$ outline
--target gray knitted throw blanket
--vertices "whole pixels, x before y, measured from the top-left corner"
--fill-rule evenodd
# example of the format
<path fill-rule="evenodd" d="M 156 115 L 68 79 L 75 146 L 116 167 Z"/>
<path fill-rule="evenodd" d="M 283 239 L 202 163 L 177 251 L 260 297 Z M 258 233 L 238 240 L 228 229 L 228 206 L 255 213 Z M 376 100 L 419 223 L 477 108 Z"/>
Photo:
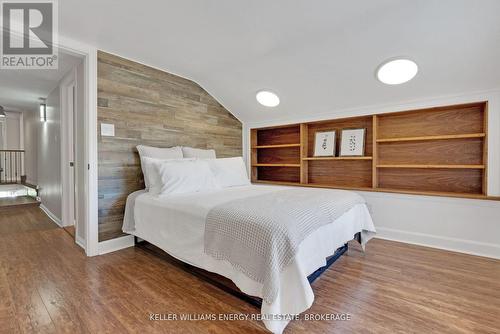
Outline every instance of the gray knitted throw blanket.
<path fill-rule="evenodd" d="M 234 200 L 218 205 L 211 209 L 207 216 L 205 229 L 204 246 L 205 253 L 219 260 L 226 260 L 235 268 L 243 273 L 253 280 L 263 284 L 262 297 L 264 301 L 270 304 L 275 300 L 279 291 L 279 277 L 284 268 L 293 260 L 302 241 L 319 227 L 333 222 L 338 218 L 357 204 L 364 203 L 364 199 L 356 193 L 342 190 L 298 188 L 292 188 L 247 198 Z"/>

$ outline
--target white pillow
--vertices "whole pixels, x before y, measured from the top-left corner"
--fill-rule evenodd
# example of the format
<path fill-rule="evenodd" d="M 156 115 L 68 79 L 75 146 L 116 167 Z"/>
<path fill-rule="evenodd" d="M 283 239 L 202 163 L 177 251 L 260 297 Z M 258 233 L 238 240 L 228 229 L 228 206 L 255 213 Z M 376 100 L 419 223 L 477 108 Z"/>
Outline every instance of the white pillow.
<path fill-rule="evenodd" d="M 161 191 L 161 178 L 159 174 L 159 165 L 165 162 L 174 161 L 181 161 L 188 160 L 192 161 L 195 159 L 157 159 L 145 157 L 142 160 L 143 171 L 145 180 L 147 179 L 149 184 L 148 192 L 153 195 L 158 195 Z"/>
<path fill-rule="evenodd" d="M 246 168 L 242 157 L 234 157 L 232 158 L 223 158 L 219 159 L 207 160 L 218 184 L 223 188 L 228 187 L 241 186 L 250 184 Z"/>
<path fill-rule="evenodd" d="M 165 161 L 158 165 L 158 169 L 162 185 L 161 184 L 160 196 L 172 194 L 194 193 L 204 191 L 220 189 L 220 187 L 217 183 L 208 163 L 206 160 L 198 160 L 178 161 Z"/>
<path fill-rule="evenodd" d="M 139 145 L 136 147 L 139 153 L 141 161 L 141 167 L 144 177 L 145 185 L 146 189 L 150 189 L 150 184 L 144 165 L 143 158 L 148 157 L 148 158 L 163 159 L 182 159 L 183 155 L 181 147 L 161 148 L 142 145 Z"/>
<path fill-rule="evenodd" d="M 214 159 L 216 158 L 216 154 L 215 150 L 211 149 L 200 149 L 189 147 L 182 147 L 182 151 L 184 159 L 185 158 L 189 158 L 208 159 Z"/>
<path fill-rule="evenodd" d="M 143 145 L 137 145 L 137 149 L 141 157 L 148 157 L 158 159 L 178 159 L 183 158 L 182 150 L 180 146 L 173 147 L 167 148 L 162 148 Z"/>

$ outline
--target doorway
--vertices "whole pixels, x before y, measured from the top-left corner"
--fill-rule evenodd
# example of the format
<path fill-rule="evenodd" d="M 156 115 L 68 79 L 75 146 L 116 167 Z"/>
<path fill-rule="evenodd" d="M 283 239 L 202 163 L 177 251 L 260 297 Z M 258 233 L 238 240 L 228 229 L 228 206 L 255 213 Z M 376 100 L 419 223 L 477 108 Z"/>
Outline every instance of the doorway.
<path fill-rule="evenodd" d="M 35 131 L 29 131 L 28 135 L 38 136 L 33 142 L 35 152 L 43 144 L 47 147 L 62 148 L 62 133 L 54 130 L 57 125 L 62 124 L 62 119 L 52 119 L 57 104 L 55 99 L 46 103 L 38 101 L 39 97 L 43 98 L 49 91 L 41 92 L 38 88 L 36 94 L 17 94 L 23 89 L 31 85 L 47 84 L 52 82 L 45 78 L 54 75 L 60 70 L 66 72 L 70 67 L 64 67 L 64 57 L 68 55 L 80 58 L 81 66 L 76 70 L 79 78 L 76 82 L 76 92 L 74 96 L 77 101 L 78 109 L 83 111 L 76 113 L 77 122 L 75 126 L 78 139 L 72 144 L 77 146 L 76 153 L 77 157 L 72 161 L 78 163 L 74 168 L 74 177 L 77 185 L 73 184 L 73 190 L 69 193 L 78 193 L 77 207 L 73 206 L 73 217 L 77 217 L 76 243 L 83 248 L 88 256 L 99 255 L 98 228 L 97 169 L 97 49 L 93 46 L 69 38 L 63 37 L 55 47 L 59 47 L 59 66 L 58 70 L 42 71 L 3 71 L 0 77 L 0 86 L 11 87 L 20 83 L 19 78 L 32 74 L 43 75 L 44 80 L 22 80 L 23 87 L 15 87 L 16 94 L 7 94 L 13 90 L 0 89 L 0 105 L 8 106 L 20 102 L 18 98 L 30 97 L 30 101 L 23 101 L 29 104 L 20 105 L 22 111 L 31 111 L 29 119 L 25 119 L 24 125 L 35 129 Z M 33 175 L 46 178 L 45 171 L 52 176 L 57 174 L 60 181 L 63 170 L 65 175 L 69 174 L 62 164 L 70 160 L 55 159 L 41 151 L 41 156 L 46 159 L 32 159 L 32 164 L 23 163 L 26 167 L 36 171 Z M 63 189 L 65 195 L 69 192 L 60 185 L 46 185 L 39 188 L 46 198 L 50 199 L 51 195 L 61 196 Z M 71 213 L 67 214 L 65 210 L 61 210 L 61 201 L 50 200 L 50 206 L 54 206 L 54 211 L 58 211 L 60 216 L 48 216 L 58 224 L 62 223 L 62 212 L 71 218 Z M 12 30 L 10 35 L 18 38 L 25 38 L 23 31 Z M 47 138 L 46 132 L 53 134 L 50 141 L 41 142 L 40 138 Z M 36 175 L 40 166 L 44 167 L 41 175 Z M 60 102 L 60 95 L 56 99 Z M 67 196 L 62 196 L 67 201 Z"/>

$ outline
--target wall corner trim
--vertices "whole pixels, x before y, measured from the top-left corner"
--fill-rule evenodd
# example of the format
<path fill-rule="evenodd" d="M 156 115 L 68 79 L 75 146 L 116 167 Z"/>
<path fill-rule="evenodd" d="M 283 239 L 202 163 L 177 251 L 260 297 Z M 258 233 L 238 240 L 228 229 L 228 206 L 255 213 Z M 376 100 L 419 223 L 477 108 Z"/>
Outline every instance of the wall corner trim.
<path fill-rule="evenodd" d="M 134 237 L 131 235 L 127 235 L 121 237 L 108 240 L 99 242 L 98 249 L 98 255 L 101 255 L 113 252 L 130 247 L 134 247 Z"/>

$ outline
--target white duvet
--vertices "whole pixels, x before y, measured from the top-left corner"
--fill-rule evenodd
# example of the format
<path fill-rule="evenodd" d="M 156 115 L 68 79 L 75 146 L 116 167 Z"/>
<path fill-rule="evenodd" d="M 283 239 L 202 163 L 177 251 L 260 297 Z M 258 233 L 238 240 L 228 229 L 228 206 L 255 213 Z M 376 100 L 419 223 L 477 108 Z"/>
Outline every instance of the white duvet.
<path fill-rule="evenodd" d="M 124 232 L 132 234 L 153 244 L 178 259 L 195 266 L 219 274 L 232 280 L 242 292 L 261 298 L 262 284 L 252 280 L 232 267 L 228 262 L 216 260 L 204 253 L 204 242 L 205 220 L 210 209 L 217 205 L 233 199 L 243 198 L 285 189 L 287 187 L 258 185 L 249 185 L 199 193 L 183 194 L 161 197 L 153 196 L 145 191 L 138 191 L 128 196 L 123 228 Z M 280 274 L 280 290 L 277 297 L 272 304 L 263 303 L 261 313 L 264 319 L 275 318 L 280 315 L 299 314 L 308 309 L 313 303 L 314 295 L 307 277 L 316 270 L 326 264 L 326 258 L 333 254 L 337 248 L 353 238 L 355 233 L 362 232 L 363 245 L 374 235 L 375 231 L 371 217 L 365 204 L 358 204 L 332 223 L 321 227 L 307 237 L 300 245 L 294 260 Z M 288 323 L 288 320 L 264 320 L 265 327 L 274 333 L 281 333 Z"/>

